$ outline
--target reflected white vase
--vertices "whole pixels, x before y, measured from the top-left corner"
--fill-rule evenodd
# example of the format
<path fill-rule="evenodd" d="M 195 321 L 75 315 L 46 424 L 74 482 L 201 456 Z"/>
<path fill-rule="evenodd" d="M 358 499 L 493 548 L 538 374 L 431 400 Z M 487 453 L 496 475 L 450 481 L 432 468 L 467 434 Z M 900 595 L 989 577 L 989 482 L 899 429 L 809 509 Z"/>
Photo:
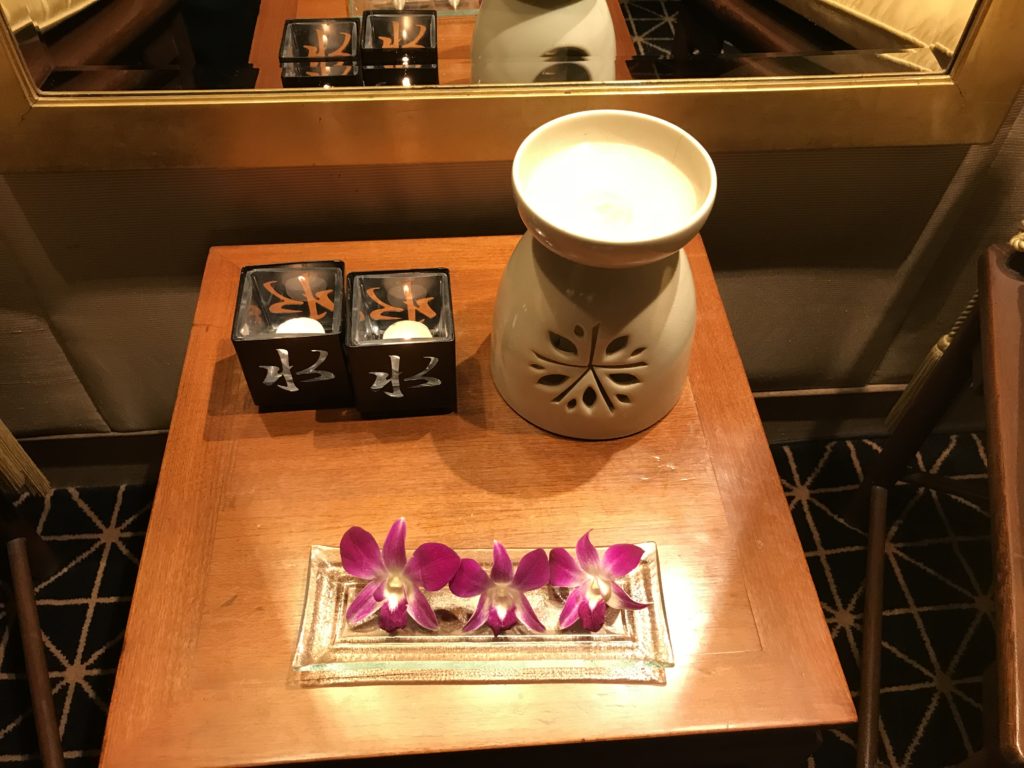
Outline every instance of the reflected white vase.
<path fill-rule="evenodd" d="M 525 83 L 538 81 L 579 80 L 604 81 L 614 80 L 616 47 L 612 19 L 606 0 L 483 0 L 475 26 L 472 44 L 472 81 L 479 83 Z"/>
<path fill-rule="evenodd" d="M 603 110 L 571 114 L 540 127 L 523 142 L 513 164 L 513 184 L 520 213 L 528 229 L 510 257 L 496 296 L 492 335 L 492 377 L 501 396 L 519 415 L 542 429 L 564 436 L 593 440 L 623 437 L 646 429 L 671 412 L 685 385 L 696 322 L 696 296 L 688 261 L 680 247 L 697 233 L 710 212 L 717 186 L 714 167 L 704 148 L 680 128 L 658 119 L 632 112 Z M 577 155 L 606 166 L 611 180 L 600 174 L 581 173 L 582 180 L 564 172 Z M 627 207 L 637 201 L 642 208 L 629 220 L 616 218 L 612 209 L 617 199 Z M 584 232 L 574 226 L 581 220 L 592 229 Z M 645 205 L 659 211 L 652 217 Z"/>

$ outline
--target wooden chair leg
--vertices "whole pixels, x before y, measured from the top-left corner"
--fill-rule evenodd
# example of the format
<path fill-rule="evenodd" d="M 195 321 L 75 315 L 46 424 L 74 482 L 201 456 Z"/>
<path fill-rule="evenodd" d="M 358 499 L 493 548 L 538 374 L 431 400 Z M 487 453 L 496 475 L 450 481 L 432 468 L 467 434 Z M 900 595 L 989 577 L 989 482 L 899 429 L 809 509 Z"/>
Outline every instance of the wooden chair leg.
<path fill-rule="evenodd" d="M 890 413 L 887 423 L 890 432 L 879 453 L 866 467 L 861 485 L 844 514 L 854 525 L 865 525 L 865 511 L 869 506 L 869 499 L 874 485 L 890 488 L 904 476 L 914 455 L 970 379 L 973 369 L 973 359 L 980 335 L 979 311 L 976 295 L 967 305 L 950 332 L 937 342 L 919 367 L 907 388 Z"/>
<path fill-rule="evenodd" d="M 28 547 L 25 538 L 15 538 L 7 541 L 7 552 L 11 576 L 12 589 L 22 644 L 39 747 L 43 768 L 63 768 L 64 764 L 60 735 L 55 712 L 50 681 L 34 594 Z"/>
<path fill-rule="evenodd" d="M 960 392 L 964 389 L 972 374 L 974 353 L 979 341 L 979 312 L 976 295 L 967 306 L 951 331 L 938 342 L 916 373 L 904 394 L 893 409 L 888 420 L 890 432 L 882 451 L 869 469 L 865 483 L 890 487 L 902 477 L 913 456 Z"/>
<path fill-rule="evenodd" d="M 866 571 L 864 595 L 864 613 L 860 665 L 860 684 L 858 702 L 857 768 L 876 768 L 879 739 L 879 719 L 881 644 L 881 631 L 885 561 L 884 547 L 887 524 L 887 503 L 888 489 L 876 486 L 871 488 L 870 499 Z"/>

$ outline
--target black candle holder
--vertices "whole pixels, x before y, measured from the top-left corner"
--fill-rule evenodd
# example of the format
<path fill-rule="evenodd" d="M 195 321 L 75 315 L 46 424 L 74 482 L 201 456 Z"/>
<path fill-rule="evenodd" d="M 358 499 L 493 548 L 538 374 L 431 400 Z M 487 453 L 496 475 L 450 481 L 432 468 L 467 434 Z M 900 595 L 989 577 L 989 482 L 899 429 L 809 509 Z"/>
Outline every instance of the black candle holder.
<path fill-rule="evenodd" d="M 352 403 L 352 393 L 344 352 L 345 310 L 345 265 L 339 260 L 244 267 L 241 273 L 232 330 L 232 341 L 254 402 L 263 410 L 284 410 L 344 406 Z"/>
<path fill-rule="evenodd" d="M 449 272 L 445 269 L 351 273 L 348 277 L 348 323 L 346 347 L 355 403 L 362 416 L 375 417 L 452 412 L 457 406 L 454 324 L 452 310 Z"/>
<path fill-rule="evenodd" d="M 366 85 L 407 85 L 438 84 L 437 11 L 406 11 L 374 10 L 364 12 L 360 50 L 363 80 Z"/>
<path fill-rule="evenodd" d="M 286 20 L 279 54 L 283 87 L 314 87 L 362 85 L 359 60 L 360 23 L 358 18 L 338 18 L 334 19 L 293 19 Z"/>

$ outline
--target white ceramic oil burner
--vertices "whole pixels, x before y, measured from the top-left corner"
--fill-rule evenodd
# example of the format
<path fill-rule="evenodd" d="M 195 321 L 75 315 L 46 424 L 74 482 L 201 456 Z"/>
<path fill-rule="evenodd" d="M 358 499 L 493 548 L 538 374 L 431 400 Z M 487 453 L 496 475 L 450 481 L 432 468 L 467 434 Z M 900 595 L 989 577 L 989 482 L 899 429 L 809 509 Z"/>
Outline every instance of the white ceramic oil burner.
<path fill-rule="evenodd" d="M 616 45 L 612 18 L 606 0 L 484 0 L 474 30 L 472 45 L 472 80 L 478 83 L 498 83 L 575 80 L 604 81 L 615 80 Z"/>
<path fill-rule="evenodd" d="M 641 431 L 664 417 L 677 402 L 685 382 L 696 319 L 695 289 L 682 246 L 696 235 L 708 217 L 716 195 L 717 176 L 709 154 L 692 136 L 669 122 L 633 111 L 599 110 L 571 114 L 542 125 L 523 141 L 513 161 L 513 184 L 519 212 L 528 230 L 514 251 L 504 273 L 496 299 L 492 340 L 492 376 L 502 397 L 521 417 L 552 433 L 582 439 L 613 439 Z"/>

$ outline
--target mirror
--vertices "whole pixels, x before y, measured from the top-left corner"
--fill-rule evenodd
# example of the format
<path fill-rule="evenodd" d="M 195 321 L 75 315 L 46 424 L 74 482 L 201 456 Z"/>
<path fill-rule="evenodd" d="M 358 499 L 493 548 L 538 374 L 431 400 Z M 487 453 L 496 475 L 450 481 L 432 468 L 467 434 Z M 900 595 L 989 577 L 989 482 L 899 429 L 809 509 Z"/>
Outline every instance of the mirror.
<path fill-rule="evenodd" d="M 975 0 L 330 0 L 0 0 L 0 5 L 33 82 L 43 92 L 382 87 L 399 88 L 430 84 L 451 85 L 688 79 L 940 73 L 948 71 L 975 9 Z"/>

